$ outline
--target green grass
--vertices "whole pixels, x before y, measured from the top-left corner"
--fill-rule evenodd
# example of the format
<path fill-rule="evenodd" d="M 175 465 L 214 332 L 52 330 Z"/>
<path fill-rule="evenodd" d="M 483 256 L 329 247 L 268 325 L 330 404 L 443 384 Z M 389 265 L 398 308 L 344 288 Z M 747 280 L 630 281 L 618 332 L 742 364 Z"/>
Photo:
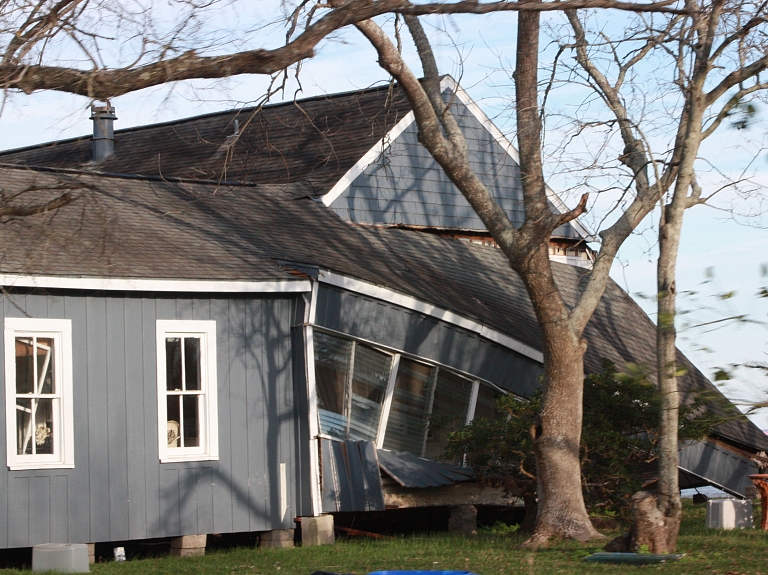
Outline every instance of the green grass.
<path fill-rule="evenodd" d="M 164 558 L 102 563 L 92 566 L 92 573 L 103 575 L 151 574 L 155 573 L 253 575 L 309 575 L 314 569 L 361 575 L 378 570 L 467 570 L 479 575 L 615 573 L 625 575 L 629 572 L 646 573 L 748 575 L 768 574 L 768 535 L 758 529 L 739 531 L 717 531 L 704 528 L 705 506 L 686 505 L 678 550 L 687 555 L 678 562 L 660 565 L 640 566 L 619 566 L 583 563 L 582 557 L 599 550 L 599 545 L 568 542 L 555 543 L 550 548 L 536 551 L 523 550 L 520 545 L 526 537 L 522 534 L 486 535 L 463 539 L 443 534 L 399 538 L 388 540 L 343 540 L 332 546 L 286 549 L 240 549 L 210 553 L 200 558 Z"/>

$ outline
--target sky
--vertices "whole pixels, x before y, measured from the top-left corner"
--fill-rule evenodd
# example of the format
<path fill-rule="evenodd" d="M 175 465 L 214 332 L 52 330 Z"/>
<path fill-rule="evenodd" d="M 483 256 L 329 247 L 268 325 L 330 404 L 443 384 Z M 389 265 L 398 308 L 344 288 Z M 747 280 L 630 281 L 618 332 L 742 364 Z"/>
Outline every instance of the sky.
<path fill-rule="evenodd" d="M 736 213 L 759 212 L 765 204 L 755 197 L 744 199 L 728 188 L 719 194 L 715 207 L 699 206 L 686 213 L 678 267 L 679 316 L 679 347 L 710 378 L 722 367 L 734 377 L 722 384 L 723 393 L 745 405 L 768 400 L 768 377 L 759 370 L 733 366 L 752 361 L 768 361 L 768 298 L 757 298 L 758 290 L 768 285 L 768 220 L 767 216 L 741 217 Z M 429 18 L 426 28 L 433 35 L 440 72 L 452 74 L 514 143 L 514 122 L 510 118 L 512 96 L 510 74 L 514 66 L 515 14 Z M 116 128 L 125 128 L 234 108 L 258 101 L 267 88 L 268 79 L 257 76 L 244 76 L 221 81 L 194 81 L 140 91 L 111 100 L 117 111 Z M 91 133 L 88 99 L 50 91 L 32 94 L 9 94 L 0 116 L 0 149 L 9 149 Z M 321 44 L 316 57 L 303 63 L 299 84 L 292 80 L 283 98 L 303 97 L 359 89 L 389 80 L 376 63 L 376 54 L 356 30 L 350 28 Z M 702 147 L 704 189 L 717 189 L 724 175 L 736 178 L 747 173 L 757 194 L 761 183 L 768 183 L 768 120 L 759 114 L 745 131 L 726 127 Z M 625 244 L 612 271 L 613 278 L 654 318 L 656 213 Z M 210 20 L 226 38 L 242 38 L 252 46 L 277 47 L 285 33 L 281 25 L 261 26 L 279 14 L 276 0 L 263 0 Z M 547 108 L 563 114 L 584 100 L 584 90 L 576 85 L 554 90 Z M 580 189 L 567 176 L 550 168 L 550 184 L 556 191 L 570 189 L 563 199 L 573 207 Z M 554 159 L 561 131 L 555 114 L 547 143 Z M 583 218 L 585 224 L 595 230 L 603 214 L 599 200 L 592 212 Z M 768 409 L 755 412 L 750 417 L 763 429 L 768 430 Z M 405 58 L 419 71 L 414 51 L 405 39 Z M 554 56 L 553 48 L 544 41 L 543 65 Z M 594 144 L 586 140 L 575 153 L 587 153 Z M 616 14 L 607 16 L 608 27 L 621 19 Z M 555 27 L 558 16 L 545 17 Z"/>

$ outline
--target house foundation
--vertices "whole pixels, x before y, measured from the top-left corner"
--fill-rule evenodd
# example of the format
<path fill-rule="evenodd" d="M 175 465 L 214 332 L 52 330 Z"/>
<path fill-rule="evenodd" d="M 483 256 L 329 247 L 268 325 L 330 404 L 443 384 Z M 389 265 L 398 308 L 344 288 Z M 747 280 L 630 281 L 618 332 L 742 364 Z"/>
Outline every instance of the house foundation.
<path fill-rule="evenodd" d="M 181 557 L 204 556 L 207 539 L 207 535 L 202 534 L 200 535 L 188 535 L 176 538 L 171 541 L 171 555 Z"/>
<path fill-rule="evenodd" d="M 290 548 L 294 547 L 294 539 L 295 529 L 280 529 L 265 532 L 260 535 L 260 546 L 267 548 Z"/>
<path fill-rule="evenodd" d="M 329 545 L 335 543 L 334 524 L 334 519 L 332 515 L 322 515 L 315 517 L 305 517 L 301 518 L 301 538 L 302 546 Z"/>
<path fill-rule="evenodd" d="M 451 506 L 449 510 L 450 512 L 448 531 L 463 536 L 477 535 L 477 508 L 473 505 L 459 505 L 457 506 Z"/>

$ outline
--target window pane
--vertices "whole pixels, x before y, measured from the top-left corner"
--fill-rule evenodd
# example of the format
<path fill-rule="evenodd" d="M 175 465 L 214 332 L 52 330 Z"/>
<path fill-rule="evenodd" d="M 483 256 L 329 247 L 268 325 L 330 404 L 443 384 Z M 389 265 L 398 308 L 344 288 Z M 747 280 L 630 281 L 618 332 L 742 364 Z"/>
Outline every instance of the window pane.
<path fill-rule="evenodd" d="M 170 395 L 166 397 L 167 417 L 167 432 L 168 442 L 167 447 L 172 448 L 181 447 L 180 434 L 181 436 L 181 427 L 180 423 L 181 419 L 180 404 L 181 400 L 181 396 L 175 395 Z"/>
<path fill-rule="evenodd" d="M 353 374 L 351 393 L 351 410 L 349 440 L 375 440 L 383 401 L 390 371 L 391 356 L 357 343 L 355 347 Z"/>
<path fill-rule="evenodd" d="M 182 390 L 181 350 L 181 338 L 166 338 L 166 380 L 167 390 Z"/>
<path fill-rule="evenodd" d="M 28 454 L 32 454 L 32 420 L 31 416 L 32 410 L 32 399 L 16 399 L 16 406 L 17 421 L 16 425 L 17 445 L 17 455 Z"/>
<path fill-rule="evenodd" d="M 474 416 L 474 421 L 482 418 L 493 421 L 500 415 L 496 408 L 495 402 L 501 395 L 501 393 L 491 387 L 481 384 L 478 391 L 478 396 Z"/>
<path fill-rule="evenodd" d="M 54 454 L 54 436 L 53 409 L 54 399 L 50 399 L 33 400 L 33 411 L 35 415 L 35 430 L 34 434 L 35 450 L 37 454 Z"/>
<path fill-rule="evenodd" d="M 469 380 L 444 370 L 439 370 L 429 423 L 429 429 L 426 446 L 425 455 L 431 458 L 437 458 L 441 456 L 449 433 L 465 425 L 470 401 L 473 383 Z"/>
<path fill-rule="evenodd" d="M 196 447 L 200 446 L 199 420 L 199 410 L 200 396 L 196 395 L 183 395 L 183 443 L 184 447 Z"/>
<path fill-rule="evenodd" d="M 424 436 L 426 429 L 426 413 L 428 405 L 430 387 L 432 379 L 433 368 L 401 357 L 383 444 L 384 448 L 399 451 L 406 451 L 420 456 L 422 452 Z"/>
<path fill-rule="evenodd" d="M 345 388 L 348 375 L 352 342 L 325 334 L 316 331 L 313 338 L 314 344 L 317 399 L 321 433 L 344 439 L 346 439 L 348 419 L 345 415 Z"/>
<path fill-rule="evenodd" d="M 15 338 L 16 372 L 16 393 L 21 394 L 34 393 L 34 371 L 33 340 L 30 338 Z"/>
<path fill-rule="evenodd" d="M 184 344 L 185 380 L 186 386 L 185 390 L 201 390 L 201 364 L 200 360 L 201 340 L 197 337 L 184 337 Z"/>
<path fill-rule="evenodd" d="M 37 380 L 39 387 L 39 393 L 46 394 L 51 394 L 56 393 L 54 386 L 54 368 L 55 364 L 54 357 L 54 340 L 51 338 L 37 338 Z"/>

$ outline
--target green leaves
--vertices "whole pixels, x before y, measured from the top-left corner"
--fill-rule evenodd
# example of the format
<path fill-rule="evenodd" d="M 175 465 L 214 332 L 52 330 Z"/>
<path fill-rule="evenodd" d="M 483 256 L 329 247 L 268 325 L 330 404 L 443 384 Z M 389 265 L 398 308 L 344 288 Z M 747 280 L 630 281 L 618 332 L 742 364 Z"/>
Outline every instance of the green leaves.
<path fill-rule="evenodd" d="M 629 363 L 624 373 L 618 373 L 615 364 L 604 359 L 602 371 L 586 376 L 584 386 L 584 416 L 581 446 L 582 474 L 585 498 L 589 507 L 622 512 L 628 510 L 629 497 L 641 487 L 642 472 L 656 459 L 655 451 L 660 408 L 660 395 L 656 386 L 650 383 L 648 367 Z M 450 435 L 446 454 L 450 457 L 467 455 L 468 462 L 484 481 L 505 488 L 514 495 L 520 496 L 523 492 L 534 488 L 535 464 L 531 434 L 541 403 L 541 395 L 539 391 L 530 401 L 522 401 L 510 394 L 497 400 L 498 417 L 492 421 L 480 419 Z M 700 400 L 680 408 L 680 442 L 704 437 L 720 420 L 707 412 Z"/>

